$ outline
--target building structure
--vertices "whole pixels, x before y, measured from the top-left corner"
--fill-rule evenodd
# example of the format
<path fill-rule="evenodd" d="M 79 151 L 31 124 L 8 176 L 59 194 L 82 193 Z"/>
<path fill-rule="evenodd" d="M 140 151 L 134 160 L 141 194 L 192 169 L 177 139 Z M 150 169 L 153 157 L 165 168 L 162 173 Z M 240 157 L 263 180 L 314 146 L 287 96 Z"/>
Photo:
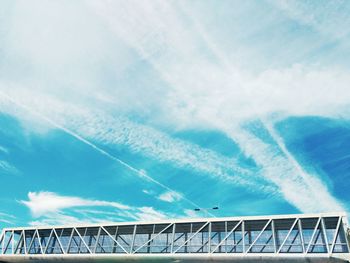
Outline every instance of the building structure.
<path fill-rule="evenodd" d="M 346 215 L 342 213 L 329 213 L 325 214 L 313 214 L 212 218 L 165 220 L 154 222 L 128 222 L 108 224 L 99 224 L 67 226 L 56 226 L 9 228 L 4 229 L 0 236 L 0 262 L 138 262 L 203 262 L 207 261 L 216 262 L 272 262 L 276 261 L 291 262 L 348 262 L 350 258 L 349 242 L 346 235 L 347 227 Z"/>

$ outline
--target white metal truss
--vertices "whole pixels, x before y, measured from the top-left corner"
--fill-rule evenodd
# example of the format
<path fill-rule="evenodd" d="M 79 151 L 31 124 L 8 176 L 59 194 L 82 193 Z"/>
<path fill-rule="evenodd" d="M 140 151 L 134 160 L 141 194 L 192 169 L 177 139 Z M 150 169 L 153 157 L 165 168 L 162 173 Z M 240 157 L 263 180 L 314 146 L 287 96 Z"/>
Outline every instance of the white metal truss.
<path fill-rule="evenodd" d="M 330 255 L 334 253 L 349 253 L 349 245 L 347 237 L 345 214 L 301 215 L 258 217 L 177 220 L 161 222 L 123 223 L 104 225 L 86 225 L 63 227 L 49 227 L 4 229 L 0 236 L 0 255 L 6 255 L 63 254 L 107 254 L 166 253 L 170 254 L 197 253 L 232 253 L 249 254 L 258 253 L 275 254 L 296 253 L 304 255 L 322 253 Z"/>

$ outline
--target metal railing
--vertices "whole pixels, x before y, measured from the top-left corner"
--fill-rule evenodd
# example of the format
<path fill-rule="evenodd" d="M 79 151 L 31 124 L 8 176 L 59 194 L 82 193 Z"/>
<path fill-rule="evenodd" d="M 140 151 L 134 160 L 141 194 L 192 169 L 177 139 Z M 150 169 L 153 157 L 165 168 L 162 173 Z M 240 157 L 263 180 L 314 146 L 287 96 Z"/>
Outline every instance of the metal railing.
<path fill-rule="evenodd" d="M 126 223 L 99 225 L 87 225 L 60 227 L 33 227 L 4 229 L 0 237 L 0 255 L 11 255 L 76 254 L 188 254 L 192 253 L 229 254 L 306 254 L 318 254 L 349 253 L 349 245 L 347 237 L 345 214 L 333 214 L 254 217 L 178 220 L 153 223 L 149 222 L 139 223 Z"/>

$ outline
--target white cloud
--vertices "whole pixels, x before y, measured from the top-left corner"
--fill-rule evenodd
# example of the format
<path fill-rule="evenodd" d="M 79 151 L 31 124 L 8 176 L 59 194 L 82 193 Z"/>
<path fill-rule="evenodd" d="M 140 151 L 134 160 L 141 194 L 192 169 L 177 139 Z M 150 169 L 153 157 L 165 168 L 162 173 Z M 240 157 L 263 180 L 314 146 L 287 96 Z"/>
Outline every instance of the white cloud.
<path fill-rule="evenodd" d="M 259 174 L 276 186 L 289 202 L 303 211 L 325 210 L 334 207 L 339 210 L 342 206 L 316 176 L 307 174 L 292 157 L 282 143 L 278 143 L 278 148 L 264 142 L 258 137 L 241 127 L 244 122 L 251 119 L 270 119 L 271 113 L 283 116 L 298 115 L 316 115 L 336 117 L 341 116 L 350 117 L 347 108 L 350 103 L 350 93 L 348 87 L 350 80 L 349 70 L 311 65 L 292 65 L 286 68 L 267 69 L 257 73 L 248 72 L 237 67 L 236 63 L 223 59 L 233 50 L 239 53 L 240 49 L 222 50 L 219 41 L 211 39 L 211 35 L 198 25 L 200 21 L 196 20 L 197 28 L 201 29 L 199 33 L 191 27 L 191 23 L 184 23 L 188 20 L 171 2 L 153 1 L 140 3 L 136 1 L 119 2 L 91 1 L 92 8 L 117 36 L 140 54 L 141 58 L 153 66 L 160 76 L 170 87 L 154 87 L 151 81 L 147 83 L 147 91 L 155 95 L 151 102 L 157 102 L 154 121 L 176 129 L 199 128 L 216 128 L 226 133 L 238 144 L 247 156 L 251 156 L 261 169 Z M 64 94 L 67 101 L 74 96 L 74 105 L 60 101 L 57 94 L 56 79 L 51 77 L 38 87 L 36 82 L 26 81 L 26 88 L 21 88 L 2 83 L 0 88 L 17 101 L 48 117 L 53 122 L 64 126 L 78 138 L 86 137 L 103 145 L 113 146 L 126 145 L 134 151 L 164 162 L 168 162 L 237 184 L 248 185 L 253 189 L 275 191 L 277 189 L 264 180 L 258 178 L 250 171 L 243 169 L 232 159 L 183 141 L 173 139 L 168 135 L 148 126 L 136 124 L 125 118 L 113 117 L 120 112 L 120 100 L 127 91 L 122 89 L 115 92 L 104 87 L 104 83 L 91 86 L 86 83 L 80 83 L 79 75 Z M 20 46 L 27 41 L 18 41 L 22 53 L 31 53 L 29 57 L 41 60 L 34 63 L 58 62 L 63 68 L 72 61 L 63 59 L 71 55 L 70 45 L 64 45 L 63 53 L 41 52 L 32 41 L 27 49 Z M 129 104 L 131 109 L 138 104 L 141 115 L 151 103 L 136 92 L 125 101 L 123 105 Z M 1 110 L 26 120 L 30 118 L 28 112 L 22 113 L 2 101 L 0 105 Z M 32 35 L 28 39 L 27 30 L 12 30 L 16 38 L 32 40 Z M 92 104 L 79 97 L 104 98 L 101 105 L 96 98 Z M 317 192 L 323 203 L 318 202 L 319 198 L 314 198 Z M 272 136 L 279 142 L 278 136 Z M 89 78 L 88 82 L 96 83 Z M 50 42 L 48 46 L 56 46 Z M 119 69 L 118 74 L 124 73 Z"/>
<path fill-rule="evenodd" d="M 270 114 L 295 115 L 317 115 L 337 117 L 341 115 L 350 116 L 344 109 L 350 104 L 350 94 L 348 87 L 350 76 L 348 69 L 331 68 L 297 65 L 282 69 L 265 70 L 257 74 L 244 71 L 238 68 L 233 64 L 229 65 L 218 56 L 214 63 L 198 52 L 197 41 L 194 35 L 187 35 L 189 29 L 184 26 L 176 11 L 168 9 L 165 3 L 159 13 L 158 4 L 134 8 L 130 2 L 126 3 L 124 7 L 130 15 L 121 18 L 113 13 L 118 9 L 113 4 L 107 5 L 99 1 L 98 11 L 118 36 L 122 38 L 133 47 L 152 64 L 162 78 L 172 86 L 171 92 L 162 105 L 165 113 L 164 122 L 179 128 L 191 128 L 201 126 L 217 127 L 226 133 L 238 143 L 247 156 L 251 156 L 260 167 L 264 177 L 276 184 L 286 200 L 304 212 L 332 210 L 342 210 L 343 206 L 317 177 L 306 173 L 286 149 L 279 139 L 273 136 L 279 143 L 277 147 L 265 143 L 254 135 L 240 127 L 246 120 L 255 119 L 269 119 Z M 158 18 L 166 25 L 172 23 L 174 30 L 170 30 L 166 27 L 157 26 Z M 151 39 L 148 32 L 160 37 Z M 142 25 L 137 23 L 137 19 L 143 19 Z M 181 41 L 171 41 L 181 36 Z M 213 42 L 207 37 L 209 44 Z M 208 45 L 209 50 L 214 45 Z M 185 33 L 179 35 L 180 30 Z M 190 56 L 185 52 L 191 52 Z"/>
<path fill-rule="evenodd" d="M 93 200 L 85 199 L 77 197 L 63 196 L 57 194 L 52 192 L 28 192 L 28 201 L 21 201 L 21 203 L 25 205 L 30 209 L 33 216 L 38 217 L 42 216 L 48 213 L 58 212 L 63 209 L 75 207 L 81 207 L 100 206 L 113 207 L 119 209 L 130 209 L 130 207 L 126 205 L 116 202 Z"/>
<path fill-rule="evenodd" d="M 161 212 L 157 211 L 152 207 L 140 207 L 136 213 L 135 214 L 135 219 L 139 220 L 140 221 L 154 221 L 168 218 L 169 217 L 165 214 Z"/>
<path fill-rule="evenodd" d="M 117 147 L 120 145 L 127 145 L 133 152 L 137 152 L 163 162 L 168 162 L 182 168 L 190 168 L 197 171 L 201 174 L 222 180 L 233 185 L 249 186 L 254 191 L 265 191 L 274 192 L 274 187 L 270 185 L 256 174 L 246 168 L 240 167 L 235 158 L 226 157 L 216 152 L 201 147 L 195 144 L 178 139 L 174 139 L 166 134 L 151 127 L 133 122 L 122 116 L 116 118 L 98 110 L 87 109 L 82 106 L 80 107 L 63 102 L 53 97 L 31 91 L 27 92 L 20 88 L 15 89 L 12 85 L 12 89 L 4 93 L 0 93 L 0 103 L 0 110 L 2 105 L 6 105 L 2 110 L 13 112 L 21 119 L 23 114 L 26 121 L 30 118 L 28 112 L 32 113 L 32 117 L 36 123 L 40 119 L 56 128 L 60 129 L 87 144 L 105 156 L 114 160 L 131 170 L 140 177 L 156 184 L 165 190 L 175 192 L 172 194 L 176 195 L 176 191 L 161 183 L 155 180 L 145 172 L 131 166 L 101 148 L 96 143 L 110 147 Z M 182 199 L 187 201 L 196 206 L 199 206 L 181 194 L 180 194 Z M 8 106 L 8 100 L 12 102 L 12 106 Z"/>
<path fill-rule="evenodd" d="M 0 152 L 2 152 L 6 154 L 10 153 L 8 152 L 10 151 L 6 148 L 0 145 Z"/>
<path fill-rule="evenodd" d="M 171 192 L 167 191 L 168 192 L 165 192 L 158 196 L 158 200 L 159 199 L 163 201 L 172 203 L 173 202 L 181 200 L 181 194 L 175 192 Z"/>
<path fill-rule="evenodd" d="M 267 143 L 258 137 L 248 131 L 235 129 L 231 131 L 231 135 L 244 149 L 246 154 L 253 157 L 257 164 L 261 166 L 264 176 L 273 182 L 279 187 L 284 199 L 304 213 L 316 212 L 345 211 L 343 204 L 333 196 L 324 183 L 315 175 L 311 175 L 304 170 L 290 154 L 276 134 L 270 129 L 270 135 L 272 135 L 278 146 L 274 146 Z"/>
<path fill-rule="evenodd" d="M 218 55 L 215 61 L 210 59 L 205 55 L 213 50 L 213 44 L 208 44 L 204 52 L 199 52 L 202 39 L 196 37 L 197 32 L 188 33 L 192 28 L 183 23 L 182 16 L 167 3 L 147 3 L 136 5 L 130 1 L 123 4 L 123 9 L 119 8 L 119 4 L 110 3 L 106 5 L 104 1 L 93 2 L 97 11 L 115 33 L 133 47 L 153 65 L 161 77 L 171 85 L 171 91 L 165 99 L 164 112 L 172 114 L 171 121 L 178 121 L 181 126 L 184 121 L 187 127 L 195 121 L 199 124 L 204 122 L 206 126 L 211 125 L 211 118 L 225 117 L 225 121 L 234 121 L 263 116 L 272 112 L 286 112 L 290 114 L 313 114 L 332 115 L 337 114 L 340 107 L 350 104 L 350 94 L 348 90 L 348 84 L 350 80 L 348 69 L 334 68 L 326 68 L 319 66 L 305 66 L 301 64 L 281 69 L 269 69 L 256 73 L 241 70 L 232 62 L 228 66 L 226 61 L 222 61 L 222 55 Z M 114 13 L 127 11 L 128 16 L 119 16 Z M 208 42 L 213 43 L 208 34 L 204 31 Z M 150 34 L 160 36 L 159 38 L 148 37 Z M 163 21 L 164 27 L 158 24 L 159 20 Z M 147 44 L 141 41 L 146 38 Z M 142 24 L 137 22 L 142 19 Z"/>
<path fill-rule="evenodd" d="M 189 218 L 197 218 L 199 217 L 198 212 L 197 214 L 194 210 L 186 209 L 184 211 L 185 215 Z"/>
<path fill-rule="evenodd" d="M 92 223 L 92 221 L 86 220 L 73 216 L 63 214 L 63 213 L 56 212 L 54 213 L 49 213 L 44 216 L 44 217 L 37 220 L 30 221 L 28 225 L 35 226 L 44 226 L 44 225 L 48 226 L 69 225 L 73 225 L 87 223 Z"/>
<path fill-rule="evenodd" d="M 152 195 L 151 196 L 155 195 L 155 192 L 151 190 L 145 189 L 143 189 L 142 192 L 148 195 Z"/>
<path fill-rule="evenodd" d="M 0 222 L 7 224 L 13 225 L 14 223 L 15 225 L 16 218 L 15 216 L 7 213 L 1 212 L 0 213 Z"/>
<path fill-rule="evenodd" d="M 345 37 L 349 35 L 350 31 L 349 27 L 343 25 L 347 25 L 350 23 L 349 8 L 347 1 L 340 1 L 324 2 L 321 6 L 314 2 L 302 1 L 293 1 L 281 0 L 279 1 L 269 1 L 277 7 L 284 12 L 291 18 L 302 24 L 309 26 L 321 34 L 332 38 L 332 40 L 340 40 Z"/>
<path fill-rule="evenodd" d="M 66 196 L 51 192 L 28 192 L 28 200 L 23 200 L 19 202 L 29 208 L 34 219 L 34 220 L 29 223 L 32 225 L 62 225 L 82 223 L 101 223 L 131 220 L 157 220 L 177 216 L 173 214 L 170 214 L 155 210 L 153 207 L 138 207 L 125 205 L 118 202 L 95 200 L 72 196 Z"/>
<path fill-rule="evenodd" d="M 0 160 L 0 172 L 8 174 L 15 175 L 19 174 L 19 170 L 16 167 L 12 165 L 8 162 L 4 160 Z"/>

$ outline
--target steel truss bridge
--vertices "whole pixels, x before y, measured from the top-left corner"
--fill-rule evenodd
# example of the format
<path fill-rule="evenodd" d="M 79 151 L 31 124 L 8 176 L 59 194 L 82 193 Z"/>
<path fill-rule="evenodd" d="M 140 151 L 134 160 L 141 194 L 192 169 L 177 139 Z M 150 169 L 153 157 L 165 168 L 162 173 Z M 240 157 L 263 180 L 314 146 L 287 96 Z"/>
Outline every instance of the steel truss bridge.
<path fill-rule="evenodd" d="M 0 236 L 0 262 L 29 262 L 33 261 L 50 262 L 58 261 L 71 262 L 125 262 L 129 260 L 135 262 L 201 262 L 205 261 L 224 262 L 232 261 L 243 262 L 270 262 L 274 261 L 293 262 L 344 262 L 350 259 L 349 255 L 349 244 L 346 233 L 347 229 L 346 215 L 341 213 L 327 214 L 295 215 L 199 219 L 173 220 L 154 222 L 143 222 L 47 227 L 32 227 L 4 229 Z"/>

